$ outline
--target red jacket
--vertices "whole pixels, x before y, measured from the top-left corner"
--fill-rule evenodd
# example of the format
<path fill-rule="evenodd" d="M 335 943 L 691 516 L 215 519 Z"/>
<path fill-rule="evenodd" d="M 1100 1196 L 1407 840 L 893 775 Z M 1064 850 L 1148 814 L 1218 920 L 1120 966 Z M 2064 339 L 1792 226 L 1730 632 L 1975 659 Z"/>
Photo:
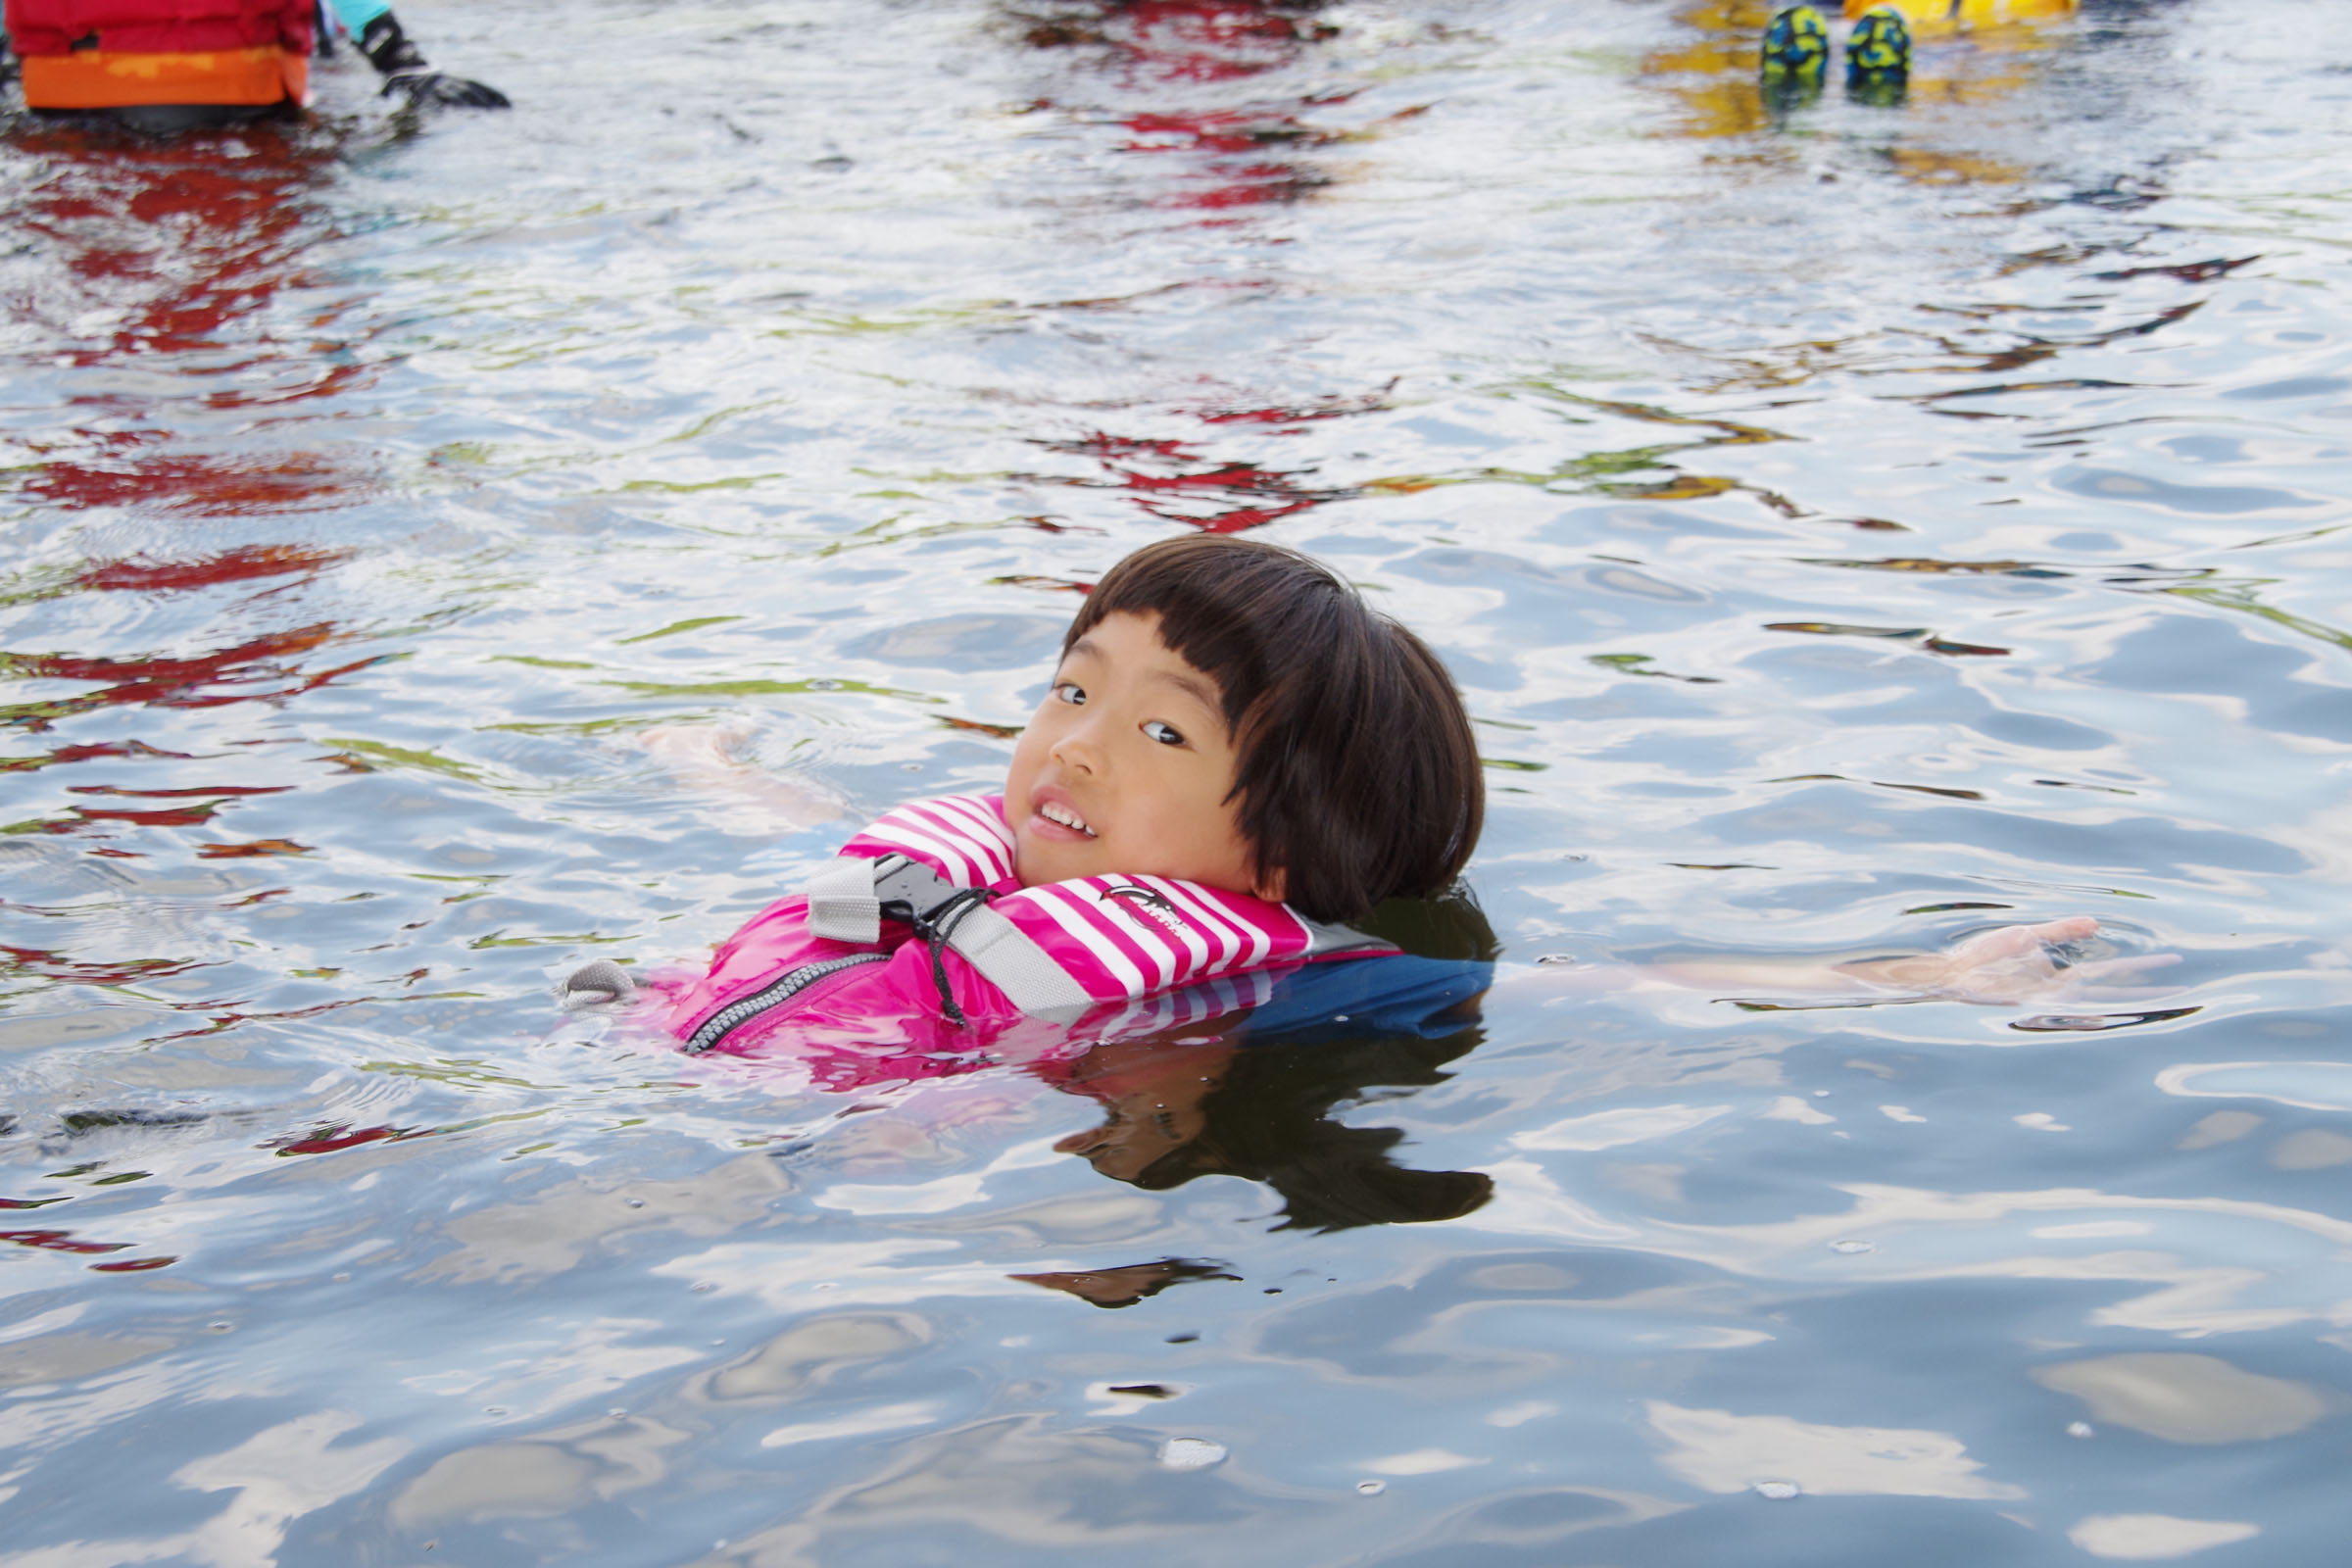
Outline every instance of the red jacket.
<path fill-rule="evenodd" d="M 314 43 L 315 0 L 5 0 L 6 28 L 19 55 L 28 57 L 65 55 L 76 42 L 95 36 L 99 50 L 122 54 L 177 54 L 243 49 L 273 45 L 307 56 Z"/>

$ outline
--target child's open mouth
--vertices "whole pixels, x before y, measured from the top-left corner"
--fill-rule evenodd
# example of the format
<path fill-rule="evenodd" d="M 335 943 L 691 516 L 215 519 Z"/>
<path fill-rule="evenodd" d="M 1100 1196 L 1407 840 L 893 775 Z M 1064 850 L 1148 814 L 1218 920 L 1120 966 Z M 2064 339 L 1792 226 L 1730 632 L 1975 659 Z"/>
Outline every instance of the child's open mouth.
<path fill-rule="evenodd" d="M 1057 803 L 1049 801 L 1038 804 L 1035 808 L 1036 814 L 1050 822 L 1091 839 L 1098 836 L 1093 828 L 1072 809 Z"/>

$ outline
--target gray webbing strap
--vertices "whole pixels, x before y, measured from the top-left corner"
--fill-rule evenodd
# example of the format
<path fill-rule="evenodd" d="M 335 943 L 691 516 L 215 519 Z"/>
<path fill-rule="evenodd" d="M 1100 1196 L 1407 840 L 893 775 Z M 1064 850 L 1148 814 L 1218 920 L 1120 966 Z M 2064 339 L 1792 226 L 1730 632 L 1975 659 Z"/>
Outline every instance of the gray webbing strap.
<path fill-rule="evenodd" d="M 822 939 L 870 947 L 880 941 L 881 905 L 903 900 L 916 911 L 927 914 L 960 890 L 929 866 L 899 854 L 872 859 L 845 857 L 823 866 L 807 884 L 808 931 Z M 1067 1021 L 1094 1004 L 1092 997 L 1042 948 L 1003 914 L 979 905 L 956 920 L 945 944 L 999 989 L 1024 1015 Z"/>
<path fill-rule="evenodd" d="M 1032 939 L 1000 912 L 984 906 L 972 908 L 956 925 L 948 943 L 1026 1015 L 1068 1022 L 1093 1004 L 1093 998 Z"/>
<path fill-rule="evenodd" d="M 880 939 L 880 901 L 874 889 L 879 861 L 844 856 L 830 862 L 810 877 L 805 888 L 808 902 L 807 920 L 809 931 L 820 938 L 859 946 L 871 946 Z"/>

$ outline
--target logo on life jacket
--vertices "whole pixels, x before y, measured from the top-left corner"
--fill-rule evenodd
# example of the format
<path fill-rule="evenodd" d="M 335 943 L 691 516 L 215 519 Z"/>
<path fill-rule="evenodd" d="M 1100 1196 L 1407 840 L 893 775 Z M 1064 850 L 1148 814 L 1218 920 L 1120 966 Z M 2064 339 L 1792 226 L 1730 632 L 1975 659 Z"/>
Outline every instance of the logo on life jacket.
<path fill-rule="evenodd" d="M 1099 896 L 1101 902 L 1120 907 L 1131 913 L 1141 913 L 1171 932 L 1182 932 L 1186 923 L 1182 914 L 1163 893 L 1140 884 L 1123 884 L 1102 889 Z"/>

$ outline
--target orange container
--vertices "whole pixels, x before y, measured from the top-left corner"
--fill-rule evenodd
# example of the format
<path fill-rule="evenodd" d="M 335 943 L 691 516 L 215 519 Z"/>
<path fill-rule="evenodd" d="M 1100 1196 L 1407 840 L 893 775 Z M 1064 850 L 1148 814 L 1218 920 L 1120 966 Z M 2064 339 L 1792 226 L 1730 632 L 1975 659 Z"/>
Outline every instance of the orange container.
<path fill-rule="evenodd" d="M 289 98 L 300 105 L 309 103 L 308 58 L 274 44 L 234 49 L 182 53 L 134 54 L 84 48 L 61 55 L 29 55 L 22 58 L 22 84 L 27 106 L 38 109 L 99 109 L 145 105 L 270 105 Z"/>

